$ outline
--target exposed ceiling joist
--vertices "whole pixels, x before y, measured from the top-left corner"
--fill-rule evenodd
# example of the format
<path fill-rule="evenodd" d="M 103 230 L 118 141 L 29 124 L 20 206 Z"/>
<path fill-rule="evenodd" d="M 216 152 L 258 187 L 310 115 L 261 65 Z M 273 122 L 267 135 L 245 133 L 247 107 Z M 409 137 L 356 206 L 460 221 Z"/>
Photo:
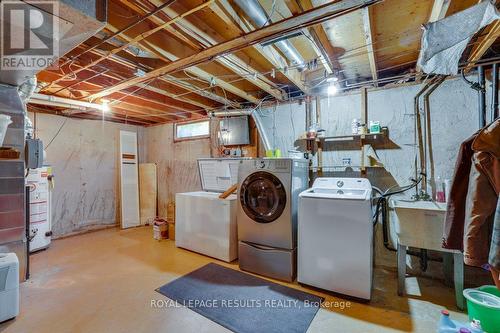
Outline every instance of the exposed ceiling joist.
<path fill-rule="evenodd" d="M 430 16 L 428 22 L 430 23 L 435 22 L 444 18 L 450 6 L 451 2 L 451 0 L 434 0 L 434 2 Z"/>
<path fill-rule="evenodd" d="M 259 71 L 249 65 L 235 55 L 230 54 L 217 59 L 218 62 L 235 73 L 243 77 L 250 82 L 279 100 L 283 100 L 285 97 L 285 92 L 277 87 L 274 83 L 264 76 L 259 74 Z M 219 43 L 216 39 L 204 31 L 199 27 L 184 19 L 180 19 L 177 23 L 177 27 L 186 34 L 196 38 L 203 47 L 210 47 Z M 167 7 L 162 10 L 169 17 L 177 17 L 179 14 L 171 8 Z M 156 24 L 161 24 L 162 20 L 157 17 L 151 17 L 150 19 Z M 156 0 L 150 0 L 150 2 L 157 6 L 161 6 L 162 1 Z M 213 1 L 208 4 L 213 6 Z"/>
<path fill-rule="evenodd" d="M 304 83 L 299 72 L 296 70 L 284 70 L 288 65 L 287 61 L 275 48 L 270 46 L 266 47 L 257 44 L 252 46 L 274 67 L 280 70 L 283 75 L 302 91 L 306 93 L 308 89 Z M 227 0 L 220 0 L 211 7 L 217 15 L 221 18 L 228 24 L 232 24 L 239 28 L 243 33 L 249 33 L 256 28 L 249 21 L 244 18 L 239 16 L 238 14 Z"/>
<path fill-rule="evenodd" d="M 264 27 L 242 36 L 237 37 L 204 50 L 198 53 L 175 61 L 152 71 L 148 73 L 143 77 L 128 79 L 112 87 L 91 96 L 93 98 L 106 96 L 114 92 L 127 88 L 156 77 L 201 64 L 217 57 L 232 53 L 254 44 L 268 40 L 279 35 L 299 30 L 345 14 L 364 7 L 380 2 L 380 0 L 343 0 L 345 1 L 329 3 L 315 8 L 298 15 Z"/>
<path fill-rule="evenodd" d="M 177 38 L 183 42 L 191 47 L 191 48 L 201 50 L 200 46 L 198 45 L 190 39 L 185 36 L 172 26 L 168 26 L 164 28 L 168 33 Z M 137 13 L 144 13 L 144 16 L 148 15 L 142 7 L 138 6 L 134 0 L 120 0 L 120 2 L 133 11 Z M 159 14 L 163 14 L 164 15 L 155 15 L 162 19 L 167 19 L 164 14 L 161 10 L 164 5 L 157 7 L 154 11 L 158 10 Z M 152 17 L 151 15 L 147 17 Z"/>
<path fill-rule="evenodd" d="M 328 74 L 333 73 L 335 69 L 340 70 L 340 64 L 333 58 L 335 53 L 332 45 L 330 42 L 322 25 L 320 24 L 303 30 L 303 33 L 311 40 L 313 48 L 320 59 Z M 304 11 L 314 8 L 311 0 L 285 0 L 286 3 L 292 14 L 295 15 Z"/>
<path fill-rule="evenodd" d="M 211 109 L 212 106 L 188 99 L 168 92 L 163 89 L 158 88 L 152 85 L 138 84 L 137 86 L 146 92 L 152 92 L 164 96 L 181 103 L 182 104 L 187 104 L 206 109 Z M 113 80 L 118 80 L 123 79 L 123 76 L 117 75 L 111 71 L 108 70 L 100 72 L 90 68 L 85 71 L 96 73 L 90 77 L 79 80 L 67 85 L 62 85 L 62 88 L 54 93 L 55 94 L 70 88 L 75 87 L 83 83 L 101 76 L 107 77 Z M 155 99 L 151 100 L 150 98 L 143 97 L 139 95 L 138 98 L 160 103 L 167 107 L 187 112 L 194 112 L 187 107 L 170 104 L 164 100 L 160 101 Z M 109 60 L 121 65 L 130 67 L 131 65 L 123 61 L 119 61 L 113 57 L 107 60 Z M 44 90 L 48 89 L 52 85 L 63 80 L 54 80 Z M 101 54 L 97 48 L 89 52 Z M 73 67 L 77 67 L 79 72 L 81 72 L 79 66 L 78 64 L 73 64 Z M 64 80 L 68 82 L 73 80 Z M 115 68 L 108 68 L 111 69 Z"/>
<path fill-rule="evenodd" d="M 131 39 L 126 43 L 110 51 L 105 55 L 93 61 L 79 69 L 62 77 L 56 82 L 64 80 L 72 75 L 78 74 L 79 72 L 95 66 L 105 60 L 110 58 L 115 55 L 127 49 L 129 46 L 134 45 L 150 36 L 155 33 L 177 22 L 181 21 L 185 17 L 194 13 L 199 10 L 205 8 L 215 0 L 209 0 L 196 7 L 181 14 L 176 15 L 175 17 L 168 21 L 164 22 L 152 29 L 145 31 Z"/>
<path fill-rule="evenodd" d="M 228 100 L 223 97 L 211 92 L 204 90 L 200 90 L 200 88 L 194 85 L 191 85 L 185 82 L 180 83 L 179 80 L 175 80 L 175 78 L 166 76 L 166 78 L 160 77 L 159 80 L 164 81 L 168 83 L 176 86 L 182 89 L 193 93 L 193 95 L 197 95 L 211 100 L 222 104 L 227 105 L 234 107 L 240 107 L 239 103 Z M 179 96 L 162 89 L 155 89 L 155 87 L 142 84 L 136 85 L 142 87 L 145 89 L 154 91 L 159 90 L 166 96 L 180 100 L 193 105 L 207 109 L 211 109 L 213 105 L 209 105 L 183 96 Z M 155 48 L 144 46 L 146 45 L 139 44 L 138 47 L 143 50 L 148 51 L 161 56 L 161 53 L 158 53 Z M 108 25 L 108 29 L 111 31 L 118 31 L 115 27 Z M 119 39 L 128 40 L 131 39 L 122 35 Z M 117 59 L 113 57 L 112 60 L 122 63 L 122 59 Z"/>
<path fill-rule="evenodd" d="M 218 78 L 214 82 L 215 85 L 244 99 L 255 104 L 256 104 L 260 101 L 256 97 L 241 89 L 222 79 Z M 171 53 L 164 49 L 152 43 L 144 40 L 141 44 L 147 49 L 153 51 L 159 56 L 166 60 L 168 60 L 172 63 L 180 58 Z M 215 76 L 215 75 L 195 66 L 184 69 L 189 73 L 197 77 L 201 80 L 210 83 Z M 227 105 L 234 105 L 235 103 L 229 99 L 218 96 L 217 100 Z M 198 88 L 194 90 L 200 91 L 200 89 Z M 148 72 L 146 76 L 149 74 Z"/>
<path fill-rule="evenodd" d="M 154 54 L 167 63 L 177 60 L 180 58 L 162 47 L 159 46 L 151 41 L 143 40 L 137 45 L 138 47 Z M 258 99 L 233 85 L 219 78 L 216 82 L 217 85 L 226 90 L 253 103 L 257 103 Z M 205 91 L 200 91 L 199 87 L 193 88 L 189 88 L 189 85 L 184 85 L 182 88 L 193 91 L 194 93 L 226 105 L 234 106 L 235 102 L 213 93 Z M 195 76 L 201 75 L 203 78 L 199 78 L 206 82 L 210 82 L 210 78 L 215 76 L 196 67 L 193 67 L 186 70 L 191 74 Z M 107 28 L 111 31 L 118 31 L 118 28 L 111 24 L 108 24 Z M 126 34 L 123 34 L 119 37 L 126 41 L 133 39 Z"/>
<path fill-rule="evenodd" d="M 132 95 L 127 96 L 127 93 L 117 92 L 109 96 L 112 103 L 115 99 L 126 99 L 118 105 L 112 105 L 113 112 L 140 117 L 149 117 L 157 122 L 161 121 L 162 122 L 174 120 L 178 118 L 186 118 L 186 115 L 191 114 L 195 116 L 201 116 L 200 114 L 192 111 L 181 111 L 179 112 L 164 104 L 150 100 L 146 99 L 142 96 Z M 86 91 L 91 91 L 102 90 L 105 86 L 95 80 L 80 81 L 78 91 L 85 94 L 83 97 L 87 95 Z M 38 75 L 40 82 L 51 82 L 55 78 L 59 78 L 62 74 L 55 72 L 50 72 L 44 71 Z M 73 89 L 71 88 L 65 93 L 60 92 L 60 96 L 77 100 L 79 99 L 72 94 Z M 54 85 L 52 88 L 47 90 L 49 94 L 59 90 L 64 87 L 59 85 Z"/>
<path fill-rule="evenodd" d="M 172 38 L 165 40 L 161 34 L 152 36 L 147 40 L 140 41 L 137 45 L 139 48 L 147 51 L 155 55 L 164 62 L 169 63 L 180 58 L 181 56 L 190 55 L 197 52 L 186 45 Z M 252 103 L 258 103 L 258 99 L 252 95 L 234 85 L 229 83 L 222 79 L 218 79 L 216 83 L 223 91 L 227 91 Z M 195 89 L 188 89 L 198 94 L 228 106 L 235 106 L 240 104 L 218 94 L 201 89 L 195 85 L 184 85 L 182 88 L 186 89 L 190 86 L 195 87 Z M 192 75 L 198 77 L 198 73 L 203 77 L 199 77 L 200 81 L 210 82 L 215 75 L 206 71 L 195 67 L 185 70 Z M 108 30 L 113 31 L 119 31 L 118 27 L 127 24 L 119 17 L 111 16 L 108 25 Z M 118 37 L 127 42 L 133 38 L 127 34 L 132 33 L 138 34 L 141 31 L 130 30 Z M 140 9 L 142 14 L 143 9 Z M 175 82 L 170 82 L 174 84 Z"/>
<path fill-rule="evenodd" d="M 491 24 L 488 32 L 485 36 L 481 38 L 477 45 L 473 48 L 470 54 L 468 59 L 468 63 L 464 69 L 465 73 L 466 72 L 470 71 L 474 66 L 482 57 L 496 40 L 500 35 L 500 20 L 497 20 Z"/>
<path fill-rule="evenodd" d="M 164 90 L 156 88 L 151 85 L 142 84 L 138 86 L 143 93 L 134 94 L 133 97 L 139 100 L 139 105 L 154 103 L 161 107 L 165 107 L 172 111 L 179 111 L 182 113 L 188 113 L 199 114 L 199 112 L 192 110 L 191 106 L 192 104 L 188 102 L 184 102 L 181 97 L 171 96 L 165 94 Z M 59 84 L 62 88 L 56 91 L 55 94 L 72 87 L 75 87 L 85 82 L 89 82 L 96 79 L 100 76 L 106 77 L 111 79 L 114 81 L 118 81 L 123 78 L 107 70 L 104 72 L 100 72 L 90 69 L 86 69 L 85 72 L 96 73 L 86 77 L 88 78 L 82 78 L 81 80 L 73 82 L 68 85 L 63 85 Z M 72 64 L 78 71 L 81 67 L 77 64 Z M 49 86 L 46 89 L 50 86 L 61 80 L 56 80 L 51 82 Z M 155 96 L 151 96 L 151 92 L 157 95 Z M 161 98 L 161 96 L 168 97 L 168 101 L 166 98 Z M 91 51 L 95 53 L 98 49 Z M 78 72 L 84 74 L 82 70 Z M 116 68 L 108 68 L 114 70 Z"/>
<path fill-rule="evenodd" d="M 373 45 L 374 45 L 373 41 L 372 28 L 370 11 L 370 7 L 368 7 L 363 9 L 363 25 L 364 29 L 368 60 L 369 60 L 370 68 L 372 79 L 376 86 L 378 86 L 377 81 L 378 83 L 378 72 L 376 60 L 376 56 L 375 51 Z"/>

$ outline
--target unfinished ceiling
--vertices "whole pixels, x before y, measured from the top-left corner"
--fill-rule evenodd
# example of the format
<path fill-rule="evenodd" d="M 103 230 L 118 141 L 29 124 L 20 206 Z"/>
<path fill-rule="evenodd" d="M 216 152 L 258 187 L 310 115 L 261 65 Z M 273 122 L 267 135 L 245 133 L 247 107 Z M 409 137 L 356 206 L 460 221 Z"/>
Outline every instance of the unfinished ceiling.
<path fill-rule="evenodd" d="M 111 111 L 105 115 L 105 119 L 147 126 L 160 123 L 206 118 L 208 111 L 216 109 L 254 107 L 270 101 L 285 101 L 291 98 L 317 91 L 318 85 L 328 77 L 337 77 L 341 89 L 349 89 L 362 84 L 377 85 L 387 83 L 392 78 L 414 73 L 420 47 L 421 25 L 439 19 L 476 4 L 478 0 L 374 0 L 370 6 L 358 6 L 367 1 L 291 0 L 110 0 L 108 4 L 108 24 L 101 32 L 86 41 L 60 59 L 60 69 L 42 71 L 38 76 L 40 93 L 94 103 L 109 102 Z M 497 28 L 492 27 L 481 33 L 469 50 L 471 57 L 478 61 L 496 38 Z M 31 111 L 65 113 L 75 117 L 102 118 L 102 112 L 69 110 L 58 107 L 31 105 Z"/>

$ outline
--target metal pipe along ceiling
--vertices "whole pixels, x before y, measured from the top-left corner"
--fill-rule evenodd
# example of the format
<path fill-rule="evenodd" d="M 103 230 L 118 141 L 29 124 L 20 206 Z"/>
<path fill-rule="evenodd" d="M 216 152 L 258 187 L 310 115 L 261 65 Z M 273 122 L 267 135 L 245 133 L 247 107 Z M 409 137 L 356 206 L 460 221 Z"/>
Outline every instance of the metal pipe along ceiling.
<path fill-rule="evenodd" d="M 98 104 L 81 101 L 74 100 L 56 96 L 52 96 L 36 93 L 31 96 L 28 103 L 48 106 L 50 106 L 69 108 L 76 109 L 84 111 L 95 110 L 102 111 L 103 109 L 102 105 Z"/>
<path fill-rule="evenodd" d="M 479 106 L 479 128 L 483 128 L 486 124 L 486 91 L 485 86 L 486 88 L 485 77 L 485 70 L 483 66 L 479 66 L 478 69 L 478 83 L 480 84 L 481 90 L 477 93 L 479 93 L 479 100 L 478 98 Z"/>
<path fill-rule="evenodd" d="M 270 19 L 264 9 L 258 1 L 259 0 L 236 0 L 234 1 L 258 27 L 256 28 L 260 28 L 270 23 Z M 289 60 L 299 65 L 303 65 L 305 61 L 293 45 L 288 41 L 285 40 L 274 43 L 285 55 Z"/>

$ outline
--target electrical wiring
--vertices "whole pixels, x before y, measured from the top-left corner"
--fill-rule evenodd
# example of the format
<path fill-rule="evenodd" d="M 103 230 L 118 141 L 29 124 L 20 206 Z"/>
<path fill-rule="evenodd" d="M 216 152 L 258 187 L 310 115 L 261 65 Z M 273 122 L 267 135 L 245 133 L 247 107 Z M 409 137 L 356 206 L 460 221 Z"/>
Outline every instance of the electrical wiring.
<path fill-rule="evenodd" d="M 113 99 L 113 101 L 109 103 L 110 106 L 115 105 L 119 105 L 121 100 L 122 101 L 125 98 L 129 97 L 134 94 L 144 89 L 152 84 L 157 78 L 153 78 L 153 79 L 149 81 L 145 84 L 144 85 L 139 87 L 135 90 L 132 92 L 128 93 L 125 95 L 117 99 Z"/>
<path fill-rule="evenodd" d="M 65 117 L 65 119 L 62 125 L 61 125 L 56 133 L 46 146 L 45 145 L 44 150 L 48 149 L 49 147 L 54 141 L 58 136 L 65 125 L 68 119 L 68 117 Z"/>
<path fill-rule="evenodd" d="M 270 13 L 268 16 L 268 19 L 266 21 L 260 28 L 262 28 L 269 24 L 271 21 L 272 23 L 272 16 L 274 15 L 276 8 L 276 0 L 273 0 Z"/>
<path fill-rule="evenodd" d="M 209 84 L 209 82 L 198 77 L 193 76 L 189 74 L 186 70 L 183 70 L 183 73 L 191 79 L 194 80 L 208 84 Z"/>

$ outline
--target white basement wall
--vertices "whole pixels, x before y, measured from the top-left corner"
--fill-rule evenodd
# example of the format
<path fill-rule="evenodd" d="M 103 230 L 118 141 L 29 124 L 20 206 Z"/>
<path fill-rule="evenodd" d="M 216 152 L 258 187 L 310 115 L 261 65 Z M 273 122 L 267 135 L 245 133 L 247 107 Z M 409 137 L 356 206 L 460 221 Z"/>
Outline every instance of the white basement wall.
<path fill-rule="evenodd" d="M 445 81 L 431 96 L 431 113 L 432 139 L 435 164 L 435 175 L 444 179 L 452 177 L 456 157 L 461 142 L 478 130 L 478 100 L 477 93 L 471 89 L 460 78 Z M 414 162 L 418 149 L 414 147 L 414 97 L 422 85 L 410 85 L 403 87 L 368 91 L 368 120 L 377 120 L 389 128 L 389 138 L 398 147 L 394 149 L 380 149 L 376 151 L 387 172 L 386 176 L 401 185 L 407 184 L 410 177 L 414 177 Z M 305 130 L 305 104 L 294 103 L 281 105 L 275 108 L 263 110 L 265 126 L 276 147 L 281 149 L 283 156 L 287 156 L 288 151 L 294 148 L 294 142 Z M 321 128 L 326 129 L 326 136 L 350 135 L 352 118 L 361 119 L 361 95 L 357 92 L 321 99 Z M 353 167 L 361 165 L 361 155 L 359 150 L 352 151 L 326 151 L 323 156 L 323 164 L 331 171 L 341 170 L 342 158 L 351 158 Z M 315 110 L 315 101 L 312 108 Z"/>
<path fill-rule="evenodd" d="M 413 147 L 414 139 L 414 97 L 422 85 L 408 85 L 402 87 L 373 90 L 368 92 L 368 120 L 379 120 L 382 126 L 389 127 L 389 138 L 399 147 L 395 149 L 381 149 L 376 151 L 386 170 L 373 169 L 367 175 L 372 183 L 384 189 L 396 183 L 403 185 L 408 184 L 409 177 L 414 177 L 414 161 L 417 150 Z M 436 177 L 440 175 L 443 179 L 452 177 L 457 154 L 461 143 L 478 130 L 478 94 L 459 78 L 445 81 L 431 96 L 431 120 Z M 265 126 L 275 147 L 281 149 L 283 156 L 287 156 L 290 149 L 294 149 L 294 142 L 305 130 L 305 104 L 293 103 L 262 110 Z M 361 118 L 361 97 L 359 92 L 349 93 L 321 99 L 321 128 L 326 129 L 326 136 L 350 135 L 352 118 Z M 351 158 L 353 167 L 360 165 L 360 150 L 353 151 L 330 151 L 323 154 L 323 162 L 329 171 L 336 171 L 335 176 L 357 176 L 342 173 L 342 158 Z M 396 267 L 396 258 L 395 253 L 387 251 L 383 246 L 380 223 L 376 232 L 376 265 Z M 441 264 L 429 262 L 430 269 L 424 274 L 436 277 L 442 277 Z M 418 262 L 412 259 L 410 266 L 416 274 L 420 274 Z M 479 272 L 475 271 L 466 273 L 476 279 Z M 411 196 L 415 192 L 408 192 L 406 196 Z M 490 98 L 488 93 L 487 100 L 488 107 Z"/>
<path fill-rule="evenodd" d="M 199 158 L 211 157 L 211 150 L 210 139 L 200 139 L 174 142 L 174 128 L 173 124 L 165 124 L 146 128 L 145 133 L 146 151 L 145 156 L 147 163 L 157 163 L 158 191 L 158 215 L 164 218 L 167 217 L 167 205 L 174 202 L 176 193 L 195 191 L 201 190 L 197 160 Z"/>
<path fill-rule="evenodd" d="M 53 192 L 52 213 L 52 229 L 55 237 L 76 233 L 117 224 L 119 220 L 116 214 L 119 210 L 118 201 L 118 176 L 119 130 L 138 131 L 139 145 L 139 158 L 142 162 L 141 140 L 145 128 L 96 120 L 84 120 L 44 114 L 36 114 L 36 129 L 37 137 L 43 140 L 46 147 L 53 138 L 52 143 L 45 149 L 47 154 L 45 163 L 52 166 L 55 177 L 55 187 Z M 30 114 L 30 119 L 35 122 L 34 114 Z"/>

